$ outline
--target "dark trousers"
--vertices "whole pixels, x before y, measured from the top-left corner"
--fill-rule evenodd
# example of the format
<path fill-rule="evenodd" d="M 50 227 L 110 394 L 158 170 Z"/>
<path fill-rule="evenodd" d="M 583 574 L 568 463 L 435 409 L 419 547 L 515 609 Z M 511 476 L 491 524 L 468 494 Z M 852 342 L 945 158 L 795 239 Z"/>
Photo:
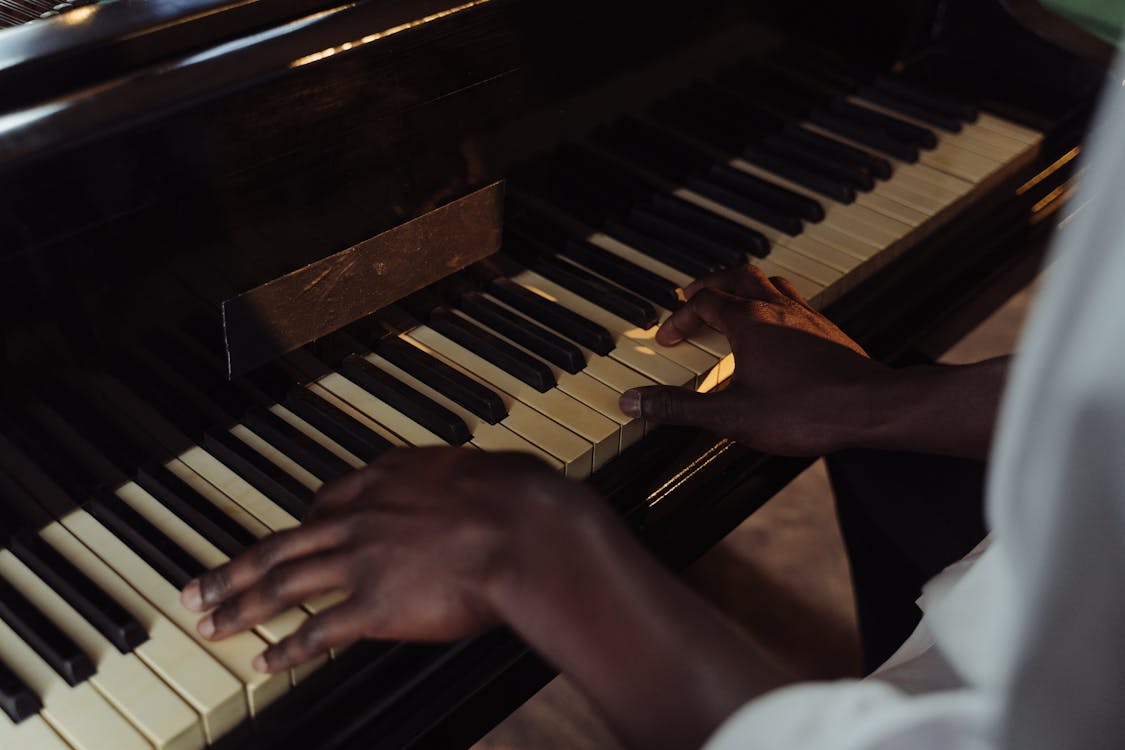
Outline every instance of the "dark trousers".
<path fill-rule="evenodd" d="M 856 598 L 865 673 L 873 671 L 901 645 L 916 626 L 922 614 L 915 603 L 926 581 L 973 549 L 986 534 L 983 517 L 984 462 L 906 453 L 857 450 L 840 453 L 827 458 L 831 483 L 836 496 L 838 518 L 849 557 Z"/>

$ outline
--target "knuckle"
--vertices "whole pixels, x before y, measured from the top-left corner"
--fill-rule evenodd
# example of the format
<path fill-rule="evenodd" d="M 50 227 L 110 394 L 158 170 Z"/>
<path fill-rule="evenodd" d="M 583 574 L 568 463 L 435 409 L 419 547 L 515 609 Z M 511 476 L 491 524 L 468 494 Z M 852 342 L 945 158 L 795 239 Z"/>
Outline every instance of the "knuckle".
<path fill-rule="evenodd" d="M 642 400 L 642 410 L 646 417 L 661 420 L 671 420 L 677 418 L 677 404 L 670 390 L 662 388 L 653 391 L 648 394 L 648 398 Z"/>
<path fill-rule="evenodd" d="M 306 653 L 310 654 L 318 652 L 325 646 L 328 636 L 328 630 L 323 621 L 318 618 L 311 618 L 301 629 L 301 633 L 299 639 L 294 639 L 294 643 Z"/>
<path fill-rule="evenodd" d="M 261 582 L 261 588 L 262 596 L 269 601 L 276 601 L 284 598 L 289 586 L 289 579 L 283 570 L 275 569 L 267 573 L 263 578 Z"/>
<path fill-rule="evenodd" d="M 239 601 L 237 599 L 229 601 L 215 610 L 212 614 L 212 619 L 217 632 L 226 631 L 236 627 L 240 620 L 241 607 Z"/>

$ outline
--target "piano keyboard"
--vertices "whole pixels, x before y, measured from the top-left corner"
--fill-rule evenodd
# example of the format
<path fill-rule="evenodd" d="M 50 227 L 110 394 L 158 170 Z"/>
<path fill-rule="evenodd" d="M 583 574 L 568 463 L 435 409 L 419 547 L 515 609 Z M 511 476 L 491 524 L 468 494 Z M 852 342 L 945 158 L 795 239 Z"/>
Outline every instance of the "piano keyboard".
<path fill-rule="evenodd" d="M 536 455 L 570 478 L 587 478 L 643 437 L 647 426 L 620 413 L 617 398 L 632 387 L 662 384 L 710 390 L 734 373 L 729 345 L 712 331 L 668 349 L 653 343 L 656 328 L 680 302 L 677 291 L 701 274 L 748 261 L 791 280 L 818 309 L 837 300 L 1036 155 L 1039 133 L 892 79 L 829 95 L 815 77 L 747 64 L 595 133 L 588 143 L 570 145 L 513 177 L 514 210 L 498 277 L 384 337 L 358 326 L 329 338 L 348 355 L 331 359 L 305 349 L 231 384 L 200 326 L 156 337 L 101 373 L 59 377 L 38 386 L 37 397 L 0 424 L 0 524 L 7 540 L 0 564 L 0 748 L 195 749 L 218 740 L 286 694 L 329 659 L 272 677 L 251 670 L 251 658 L 333 603 L 333 596 L 304 605 L 238 636 L 212 643 L 196 632 L 197 617 L 179 605 L 178 591 L 189 579 L 243 551 L 258 538 L 298 525 L 320 485 L 364 464 L 392 446 L 463 445 L 482 450 L 522 450 Z"/>

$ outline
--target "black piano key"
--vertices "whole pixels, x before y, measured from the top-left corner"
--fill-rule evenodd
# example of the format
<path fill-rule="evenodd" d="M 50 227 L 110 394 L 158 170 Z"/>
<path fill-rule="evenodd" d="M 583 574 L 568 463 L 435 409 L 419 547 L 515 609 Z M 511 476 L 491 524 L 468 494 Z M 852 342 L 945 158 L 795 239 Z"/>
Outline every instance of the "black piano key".
<path fill-rule="evenodd" d="M 866 151 L 801 127 L 793 125 L 786 127 L 785 134 L 787 138 L 831 159 L 847 164 L 862 166 L 880 179 L 889 179 L 894 171 L 889 160 Z"/>
<path fill-rule="evenodd" d="M 614 339 L 608 330 L 596 323 L 507 279 L 499 278 L 491 282 L 488 290 L 500 301 L 557 333 L 571 340 L 601 356 L 608 356 L 615 347 Z"/>
<path fill-rule="evenodd" d="M 849 204 L 855 201 L 855 189 L 837 179 L 829 177 L 808 168 L 782 151 L 771 150 L 765 147 L 751 147 L 743 148 L 740 154 L 742 158 L 754 165 L 774 173 L 784 178 L 843 204 Z"/>
<path fill-rule="evenodd" d="M 586 364 L 581 350 L 565 339 L 515 314 L 491 301 L 478 292 L 469 292 L 462 296 L 458 308 L 478 321 L 551 363 L 572 374 L 580 372 Z"/>
<path fill-rule="evenodd" d="M 715 246 L 728 248 L 724 253 L 713 256 L 726 266 L 745 264 L 744 252 L 764 258 L 770 250 L 770 242 L 761 232 L 734 222 L 674 196 L 657 195 L 653 198 L 652 209 L 660 213 L 664 220 L 683 227 L 693 234 L 710 240 L 712 244 L 702 246 L 708 248 Z"/>
<path fill-rule="evenodd" d="M 784 155 L 792 161 L 814 172 L 825 174 L 842 184 L 849 185 L 853 190 L 870 191 L 875 187 L 875 178 L 871 171 L 862 165 L 847 163 L 827 158 L 825 154 L 819 154 L 806 145 L 781 134 L 768 136 L 765 141 L 765 146 L 772 153 Z"/>
<path fill-rule="evenodd" d="M 748 198 L 725 185 L 699 178 L 691 178 L 686 182 L 686 186 L 697 193 L 773 228 L 792 236 L 800 234 L 803 230 L 803 224 L 798 217 L 776 211 L 751 198 Z"/>
<path fill-rule="evenodd" d="M 42 708 L 42 704 L 38 696 L 27 687 L 13 671 L 4 663 L 0 661 L 0 706 L 12 721 L 17 724 L 23 720 L 37 713 Z"/>
<path fill-rule="evenodd" d="M 882 130 L 897 140 L 923 148 L 931 149 L 937 146 L 938 140 L 935 134 L 929 129 L 907 122 L 886 114 L 860 106 L 849 101 L 840 100 L 832 103 L 831 108 L 833 112 Z"/>
<path fill-rule="evenodd" d="M 180 380 L 190 386 L 196 401 L 206 400 L 223 411 L 229 420 L 236 422 L 253 402 L 248 395 L 227 379 L 214 363 L 210 362 L 189 344 L 169 335 L 151 336 L 146 347 L 180 376 Z"/>
<path fill-rule="evenodd" d="M 196 440 L 201 439 L 203 433 L 210 425 L 229 421 L 226 415 L 216 411 L 209 412 L 205 406 L 192 404 L 168 387 L 167 372 L 151 361 L 132 354 L 119 353 L 111 366 L 112 374 L 145 404 L 185 435 Z"/>
<path fill-rule="evenodd" d="M 381 340 L 374 350 L 391 363 L 490 424 L 497 424 L 507 416 L 507 410 L 500 396 L 487 387 L 415 346 L 396 337 Z M 430 324 L 440 331 L 448 312 L 437 310 L 431 315 Z"/>
<path fill-rule="evenodd" d="M 122 653 L 128 653 L 147 640 L 148 636 L 144 626 L 92 581 L 40 537 L 32 534 L 22 534 L 14 537 L 10 542 L 12 553 L 45 582 Z"/>
<path fill-rule="evenodd" d="M 693 277 L 703 276 L 724 267 L 707 250 L 713 249 L 707 240 L 696 237 L 682 227 L 672 224 L 650 210 L 637 208 L 622 220 L 610 219 L 602 229 L 609 236 L 652 258 Z"/>
<path fill-rule="evenodd" d="M 837 114 L 824 111 L 818 111 L 809 116 L 810 121 L 819 126 L 836 134 L 869 147 L 874 150 L 908 163 L 916 163 L 919 158 L 918 147 L 898 140 L 879 128 L 872 127 Z"/>
<path fill-rule="evenodd" d="M 255 536 L 164 466 L 152 462 L 138 468 L 135 482 L 189 526 L 229 557 L 237 556 L 255 541 Z"/>
<path fill-rule="evenodd" d="M 472 436 L 466 424 L 457 415 L 380 369 L 364 358 L 355 355 L 345 358 L 340 367 L 341 372 L 358 385 L 393 408 L 453 445 L 461 445 L 470 441 Z"/>
<path fill-rule="evenodd" d="M 93 494 L 86 507 L 88 512 L 177 589 L 181 589 L 206 570 L 205 566 L 166 535 L 139 513 L 111 492 L 104 490 Z"/>
<path fill-rule="evenodd" d="M 0 616 L 19 636 L 30 647 L 57 673 L 71 686 L 78 685 L 96 672 L 94 666 L 88 655 L 5 579 L 0 578 Z"/>
<path fill-rule="evenodd" d="M 146 459 L 147 455 L 138 445 L 135 439 L 124 431 L 98 408 L 91 404 L 88 398 L 72 390 L 68 385 L 57 381 L 43 385 L 40 390 L 43 398 L 51 406 L 53 411 L 89 444 L 96 447 L 98 453 L 120 470 L 123 475 L 129 475 L 137 465 Z"/>
<path fill-rule="evenodd" d="M 237 474 L 296 518 L 302 519 L 314 500 L 315 493 L 249 445 L 223 428 L 212 428 L 204 433 L 204 447 Z"/>
<path fill-rule="evenodd" d="M 439 309 L 433 312 L 430 318 L 430 325 L 438 332 L 541 392 L 545 392 L 556 386 L 554 375 L 547 365 L 482 328 L 449 310 Z"/>
<path fill-rule="evenodd" d="M 927 123 L 950 133 L 958 133 L 963 129 L 962 121 L 957 118 L 935 111 L 896 96 L 880 88 L 872 86 L 866 86 L 859 89 L 859 94 L 865 99 L 899 113 Z"/>
<path fill-rule="evenodd" d="M 521 236 L 602 276 L 606 277 L 616 284 L 668 309 L 676 309 L 682 304 L 675 283 L 590 243 L 570 236 L 564 231 L 543 222 L 511 222 L 507 228 L 510 235 Z"/>
<path fill-rule="evenodd" d="M 975 122 L 979 116 L 979 109 L 972 103 L 949 96 L 930 91 L 919 85 L 898 77 L 882 76 L 874 80 L 874 88 L 948 118 L 959 120 L 963 122 Z"/>
<path fill-rule="evenodd" d="M 393 447 L 392 443 L 318 395 L 302 387 L 293 387 L 285 398 L 284 404 L 287 408 L 322 432 L 358 458 L 369 462 L 385 451 Z"/>
<path fill-rule="evenodd" d="M 266 408 L 259 406 L 252 406 L 244 416 L 244 422 L 253 431 L 298 464 L 323 481 L 327 481 L 338 478 L 354 470 L 352 466 L 319 443 Z"/>
<path fill-rule="evenodd" d="M 659 319 L 653 306 L 644 299 L 610 283 L 572 264 L 553 256 L 542 256 L 529 264 L 532 270 L 640 328 L 647 329 L 655 325 Z"/>
<path fill-rule="evenodd" d="M 774 184 L 766 180 L 726 165 L 715 165 L 708 170 L 707 177 L 718 184 L 782 213 L 815 222 L 823 219 L 825 214 L 823 208 L 818 201 Z"/>

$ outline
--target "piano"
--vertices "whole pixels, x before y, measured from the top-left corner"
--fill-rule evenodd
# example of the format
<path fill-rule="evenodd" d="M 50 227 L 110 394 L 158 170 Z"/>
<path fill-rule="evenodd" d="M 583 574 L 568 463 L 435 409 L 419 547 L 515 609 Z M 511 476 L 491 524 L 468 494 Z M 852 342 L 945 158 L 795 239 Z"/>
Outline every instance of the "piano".
<path fill-rule="evenodd" d="M 314 601 L 219 645 L 202 641 L 176 598 L 180 585 L 268 534 L 298 524 L 317 487 L 396 445 L 458 444 L 533 452 L 569 476 L 593 483 L 659 558 L 678 568 L 704 552 L 809 463 L 763 455 L 699 430 L 657 428 L 621 416 L 615 398 L 629 387 L 653 383 L 721 388 L 734 366 L 723 338 L 705 334 L 670 350 L 652 345 L 653 327 L 681 302 L 677 290 L 699 275 L 749 261 L 786 278 L 877 357 L 898 365 L 930 358 L 1036 274 L 1050 230 L 1067 219 L 1082 134 L 1104 77 L 1110 48 L 1025 1 L 921 0 L 912 3 L 700 0 L 689 5 L 498 0 L 80 0 L 0 0 L 0 97 L 0 748 L 447 748 L 468 746 L 553 676 L 550 668 L 504 630 L 452 645 L 364 642 L 289 674 L 267 677 L 250 671 L 250 657 L 332 602 Z"/>

